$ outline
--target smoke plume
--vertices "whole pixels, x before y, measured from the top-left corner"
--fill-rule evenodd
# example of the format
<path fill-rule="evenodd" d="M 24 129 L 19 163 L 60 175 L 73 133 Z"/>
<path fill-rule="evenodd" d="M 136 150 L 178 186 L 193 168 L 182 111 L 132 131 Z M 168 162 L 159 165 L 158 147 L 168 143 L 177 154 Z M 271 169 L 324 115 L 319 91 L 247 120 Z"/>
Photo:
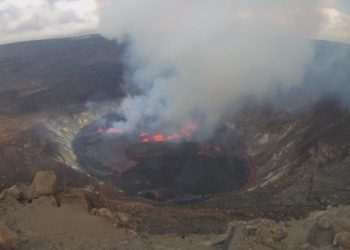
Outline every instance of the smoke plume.
<path fill-rule="evenodd" d="M 126 132 L 139 126 L 147 126 L 151 128 L 164 127 L 168 124 L 180 126 L 189 121 L 196 121 L 207 131 L 214 127 L 225 109 L 229 106 L 238 103 L 243 96 L 265 97 L 279 89 L 297 85 L 302 81 L 306 66 L 311 60 L 313 53 L 310 39 L 316 36 L 322 20 L 320 10 L 323 2 L 316 0 L 268 0 L 264 1 L 256 0 L 108 0 L 103 3 L 100 12 L 100 31 L 104 36 L 121 41 L 129 41 L 130 45 L 126 61 L 132 72 L 126 79 L 128 85 L 138 89 L 141 94 L 129 96 L 121 103 L 120 112 L 125 116 L 126 120 L 115 125 Z"/>

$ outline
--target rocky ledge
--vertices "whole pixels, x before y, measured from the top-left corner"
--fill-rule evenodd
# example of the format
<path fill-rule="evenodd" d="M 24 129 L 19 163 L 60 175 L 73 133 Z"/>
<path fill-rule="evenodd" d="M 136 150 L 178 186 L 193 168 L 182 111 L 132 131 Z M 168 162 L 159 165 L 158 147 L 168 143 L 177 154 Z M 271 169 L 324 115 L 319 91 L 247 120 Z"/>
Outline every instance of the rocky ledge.
<path fill-rule="evenodd" d="M 200 230 L 186 234 L 179 230 L 177 234 L 164 233 L 161 237 L 152 228 L 153 221 L 149 219 L 157 213 L 161 225 L 166 223 L 175 230 L 177 226 L 174 220 L 179 219 L 183 221 L 183 214 L 187 213 L 187 220 L 191 221 L 191 215 L 183 209 L 172 208 L 171 212 L 166 213 L 167 207 L 157 208 L 151 204 L 137 200 L 132 200 L 110 187 L 95 183 L 82 188 L 64 189 L 54 171 L 38 171 L 29 187 L 23 184 L 17 184 L 3 190 L 0 195 L 0 246 L 5 249 L 76 249 L 79 240 L 81 249 L 115 249 L 116 246 L 121 247 L 121 242 L 116 243 L 115 239 L 128 237 L 127 249 L 179 249 L 173 248 L 173 241 L 184 249 L 224 249 L 228 250 L 263 249 L 301 249 L 305 250 L 328 249 L 350 249 L 350 206 L 328 206 L 325 210 L 312 212 L 305 218 L 276 221 L 265 218 L 258 218 L 251 220 L 233 219 L 225 218 L 226 232 L 204 232 Z M 197 215 L 201 213 L 202 218 L 196 217 L 197 227 L 199 222 L 212 226 L 205 217 L 215 216 L 209 211 L 205 211 L 193 210 Z M 68 230 L 65 237 L 71 237 L 66 243 L 62 243 L 62 235 L 58 232 Z M 99 248 L 101 243 L 92 243 L 95 238 L 105 242 L 105 248 Z M 97 234 L 102 222 L 104 233 L 100 235 L 91 235 L 91 233 Z M 91 238 L 86 243 L 82 243 L 82 236 Z M 71 232 L 69 226 L 79 227 Z M 83 223 L 92 223 L 87 226 Z"/>

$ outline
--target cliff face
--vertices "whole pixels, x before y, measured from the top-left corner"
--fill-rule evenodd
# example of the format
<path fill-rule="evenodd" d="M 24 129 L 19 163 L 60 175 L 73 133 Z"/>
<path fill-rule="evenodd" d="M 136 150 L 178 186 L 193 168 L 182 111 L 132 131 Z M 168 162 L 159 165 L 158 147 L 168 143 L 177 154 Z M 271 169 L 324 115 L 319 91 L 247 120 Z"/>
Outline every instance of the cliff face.
<path fill-rule="evenodd" d="M 336 100 L 326 98 L 305 110 L 292 114 L 277 110 L 270 106 L 259 107 L 255 106 L 246 109 L 237 117 L 236 124 L 238 129 L 245 140 L 252 158 L 257 168 L 257 179 L 244 194 L 248 197 L 257 197 L 257 205 L 267 206 L 294 207 L 302 209 L 311 206 L 324 206 L 328 204 L 349 203 L 348 197 L 350 184 L 347 177 L 350 172 L 349 164 L 350 114 L 346 108 Z M 252 201 L 243 197 L 245 201 L 252 205 Z"/>

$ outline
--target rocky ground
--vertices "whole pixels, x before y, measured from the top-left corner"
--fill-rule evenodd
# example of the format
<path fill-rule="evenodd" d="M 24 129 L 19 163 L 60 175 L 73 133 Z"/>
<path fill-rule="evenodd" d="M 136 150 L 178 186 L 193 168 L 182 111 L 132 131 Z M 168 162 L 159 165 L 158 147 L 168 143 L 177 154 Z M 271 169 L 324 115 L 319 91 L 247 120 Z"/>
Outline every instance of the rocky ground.
<path fill-rule="evenodd" d="M 28 249 L 191 249 L 202 249 L 200 243 L 213 237 L 204 235 L 190 235 L 184 238 L 177 235 L 150 236 L 145 233 L 138 232 L 135 224 L 128 214 L 114 211 L 104 208 L 95 208 L 91 196 L 95 189 L 87 188 L 81 192 L 76 191 L 74 195 L 70 192 L 61 193 L 57 180 L 57 176 L 52 172 L 38 172 L 30 187 L 14 186 L 3 191 L 0 203 L 1 218 L 0 229 L 0 244 L 7 249 L 13 248 Z"/>
<path fill-rule="evenodd" d="M 120 204 L 119 208 L 112 208 L 103 207 L 106 203 L 106 194 L 93 186 L 63 191 L 57 176 L 53 171 L 39 171 L 30 186 L 16 185 L 2 191 L 0 198 L 0 245 L 5 249 L 154 249 L 233 249 L 237 250 L 254 249 L 303 249 L 350 249 L 350 206 L 328 206 L 326 210 L 312 212 L 305 218 L 277 222 L 269 219 L 260 218 L 252 220 L 234 220 L 226 224 L 225 232 L 221 234 L 216 233 L 192 234 L 151 234 L 139 218 L 134 217 L 132 210 L 139 206 L 143 206 L 146 210 L 151 208 L 140 204 L 128 202 L 129 209 L 125 212 L 125 205 L 119 197 L 112 201 Z"/>

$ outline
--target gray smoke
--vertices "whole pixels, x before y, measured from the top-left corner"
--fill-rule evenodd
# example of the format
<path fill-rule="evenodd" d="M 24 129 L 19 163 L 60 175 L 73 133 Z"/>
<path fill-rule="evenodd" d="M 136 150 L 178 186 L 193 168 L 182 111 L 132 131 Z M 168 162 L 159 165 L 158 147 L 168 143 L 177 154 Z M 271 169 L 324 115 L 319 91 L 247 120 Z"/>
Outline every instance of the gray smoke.
<path fill-rule="evenodd" d="M 316 36 L 322 20 L 319 8 L 323 5 L 321 0 L 265 0 L 134 0 L 107 0 L 102 6 L 100 11 L 100 33 L 109 38 L 130 41 L 127 63 L 134 73 L 127 79 L 128 84 L 135 86 L 142 91 L 142 94 L 126 98 L 120 108 L 120 112 L 125 115 L 126 121 L 115 125 L 126 132 L 138 126 L 163 127 L 167 124 L 181 126 L 189 121 L 195 120 L 207 131 L 214 127 L 225 109 L 230 105 L 237 104 L 243 96 L 254 96 L 262 98 L 279 89 L 297 85 L 302 81 L 306 66 L 314 55 L 310 39 Z"/>

